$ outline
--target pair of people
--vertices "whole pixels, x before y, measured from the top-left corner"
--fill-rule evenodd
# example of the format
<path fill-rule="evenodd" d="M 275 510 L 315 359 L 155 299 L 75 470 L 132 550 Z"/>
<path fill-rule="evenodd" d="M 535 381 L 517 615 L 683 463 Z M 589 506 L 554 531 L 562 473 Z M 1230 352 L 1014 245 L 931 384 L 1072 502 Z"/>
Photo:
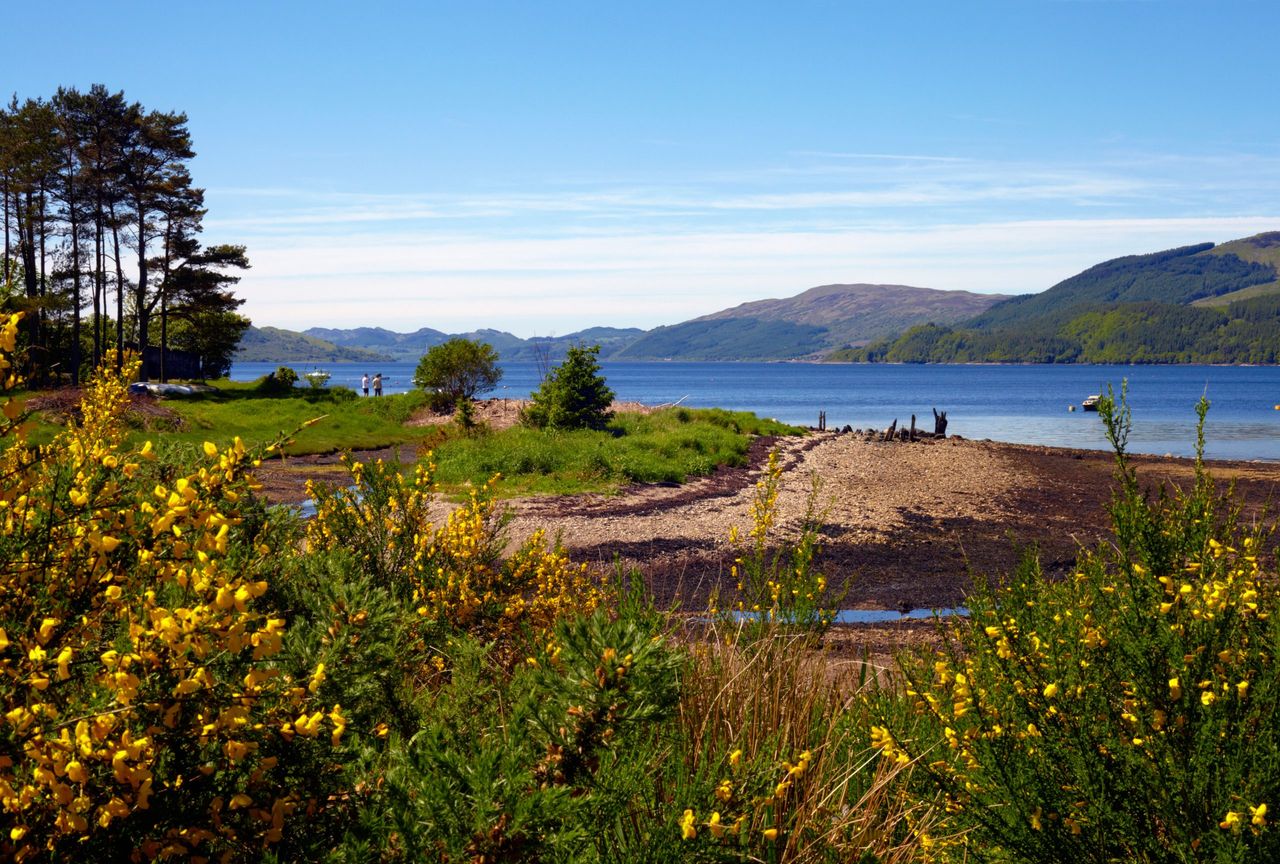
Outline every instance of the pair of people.
<path fill-rule="evenodd" d="M 378 397 L 382 396 L 383 383 L 381 373 L 377 373 L 372 380 L 374 395 Z M 369 397 L 370 385 L 370 379 L 367 373 L 362 376 L 361 383 L 362 390 L 365 397 Z"/>

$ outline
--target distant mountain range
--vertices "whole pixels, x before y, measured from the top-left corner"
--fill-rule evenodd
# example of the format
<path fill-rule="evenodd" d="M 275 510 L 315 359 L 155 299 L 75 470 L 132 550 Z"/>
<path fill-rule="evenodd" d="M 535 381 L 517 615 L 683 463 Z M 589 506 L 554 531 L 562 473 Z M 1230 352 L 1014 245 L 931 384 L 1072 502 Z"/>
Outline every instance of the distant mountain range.
<path fill-rule="evenodd" d="M 556 362 L 569 347 L 577 344 L 600 345 L 603 358 L 656 360 L 758 360 L 819 359 L 834 349 L 858 345 L 895 334 L 912 325 L 928 321 L 952 323 L 970 318 L 1007 297 L 894 285 L 823 285 L 791 298 L 756 301 L 676 325 L 646 331 L 636 328 L 595 327 L 557 337 L 520 338 L 504 331 L 481 330 L 453 335 L 426 327 L 407 334 L 379 328 L 332 329 L 315 327 L 301 333 L 273 328 L 251 328 L 242 342 L 236 360 L 254 362 L 375 362 L 379 360 L 417 361 L 429 348 L 457 335 L 490 343 L 504 360 L 533 360 L 545 356 Z"/>
<path fill-rule="evenodd" d="M 1182 362 L 1275 363 L 1280 361 L 1280 232 L 1270 232 L 1215 246 L 1211 243 L 1105 261 L 1042 292 L 1014 297 L 896 285 L 842 284 L 815 287 L 789 298 L 754 301 L 681 323 L 652 329 L 595 327 L 558 337 L 523 338 L 492 329 L 452 335 L 429 327 L 403 334 L 380 328 L 313 328 L 301 333 L 269 327 L 251 328 L 243 339 L 236 360 L 286 363 L 415 361 L 430 348 L 456 335 L 488 342 L 504 360 L 559 360 L 573 344 L 601 345 L 601 358 L 637 360 L 805 360 L 916 362 Z"/>

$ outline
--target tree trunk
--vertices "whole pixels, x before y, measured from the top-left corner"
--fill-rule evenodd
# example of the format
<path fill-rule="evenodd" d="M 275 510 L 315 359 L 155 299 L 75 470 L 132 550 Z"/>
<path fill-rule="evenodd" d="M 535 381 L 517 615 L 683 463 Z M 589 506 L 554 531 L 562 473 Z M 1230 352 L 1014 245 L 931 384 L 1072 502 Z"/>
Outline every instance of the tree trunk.
<path fill-rule="evenodd" d="M 11 217 L 10 206 L 9 181 L 7 175 L 4 179 L 2 193 L 3 197 L 4 225 L 4 238 L 3 282 L 7 284 L 10 277 L 10 260 L 11 252 L 10 223 Z"/>
<path fill-rule="evenodd" d="M 934 436 L 938 438 L 946 438 L 946 428 L 948 423 L 947 419 L 946 412 L 938 412 L 936 408 L 932 408 L 935 420 L 935 425 Z"/>
<path fill-rule="evenodd" d="M 117 286 L 116 354 L 116 372 L 120 371 L 122 362 L 124 347 L 123 325 L 125 285 L 122 268 L 118 224 L 114 218 L 114 205 L 112 211 L 112 230 Z"/>
<path fill-rule="evenodd" d="M 93 326 L 93 366 L 96 370 L 101 364 L 104 350 L 105 324 L 103 317 L 105 313 L 105 279 L 104 266 L 105 244 L 104 240 L 101 208 L 95 215 L 95 238 L 93 281 L 93 295 L 94 319 Z"/>
<path fill-rule="evenodd" d="M 79 218 L 75 200 L 74 178 L 68 180 L 68 201 L 72 247 L 73 304 L 73 317 L 71 359 L 71 379 L 73 386 L 78 386 L 80 382 L 81 346 L 81 260 L 79 244 Z M 69 172 L 69 178 L 73 178 L 73 174 Z"/>
<path fill-rule="evenodd" d="M 136 287 L 136 311 L 135 309 L 137 339 L 140 356 L 144 357 L 148 344 L 148 332 L 150 311 L 147 307 L 147 277 L 145 205 L 139 196 L 136 200 L 137 236 L 137 248 L 139 272 L 139 281 Z M 144 362 L 142 369 L 142 380 L 148 380 Z"/>
<path fill-rule="evenodd" d="M 37 267 L 33 217 L 34 204 L 32 192 L 29 188 L 26 192 L 25 206 L 21 200 L 17 209 L 17 220 L 19 248 L 24 270 L 24 286 L 26 297 L 33 302 L 38 296 L 39 288 L 38 284 L 39 278 Z M 34 365 L 38 356 L 41 336 L 38 315 L 28 315 L 23 319 L 29 334 L 31 353 L 28 358 L 28 366 L 34 370 Z"/>

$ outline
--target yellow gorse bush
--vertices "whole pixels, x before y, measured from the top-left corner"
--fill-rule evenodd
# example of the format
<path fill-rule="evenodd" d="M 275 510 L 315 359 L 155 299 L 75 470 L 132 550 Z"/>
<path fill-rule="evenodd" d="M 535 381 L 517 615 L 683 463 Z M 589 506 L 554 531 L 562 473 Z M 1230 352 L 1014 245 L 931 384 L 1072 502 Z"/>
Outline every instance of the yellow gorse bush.
<path fill-rule="evenodd" d="M 337 489 L 308 485 L 318 511 L 305 530 L 309 548 L 316 550 L 345 550 L 355 557 L 360 567 L 393 594 L 412 606 L 424 623 L 462 630 L 499 642 L 506 660 L 518 659 L 511 650 L 527 633 L 541 644 L 557 621 L 569 615 L 589 614 L 604 597 L 584 565 L 574 565 L 562 551 L 549 544 L 543 531 L 537 531 L 509 555 L 505 555 L 505 515 L 493 493 L 496 477 L 481 488 L 471 490 L 465 503 L 445 513 L 437 497 L 430 457 L 409 472 L 380 460 L 368 465 L 347 459 L 352 485 Z"/>
<path fill-rule="evenodd" d="M 313 743 L 331 747 L 342 729 L 340 708 L 321 704 L 272 664 L 285 635 L 285 621 L 260 605 L 273 565 L 269 525 L 245 512 L 253 490 L 244 472 L 252 461 L 240 441 L 223 450 L 206 443 L 202 462 L 185 472 L 157 473 L 151 444 L 133 451 L 122 444 L 127 386 L 137 364 L 129 361 L 119 375 L 104 367 L 84 389 L 81 424 L 67 428 L 49 446 L 31 449 L 11 422 L 0 459 L 0 647 L 0 810 L 9 829 L 0 838 L 0 858 L 63 859 L 89 841 L 102 857 L 153 857 L 240 852 L 280 841 L 289 817 L 301 807 L 317 807 L 308 790 L 290 787 L 285 770 Z M 15 318 L 0 330 L 0 357 L 12 350 Z"/>
<path fill-rule="evenodd" d="M 1220 495 L 1198 459 L 1193 484 L 1187 489 L 1145 493 L 1123 456 L 1128 414 L 1109 403 L 1102 412 L 1117 449 L 1119 487 L 1112 508 L 1115 543 L 1081 555 L 1072 577 L 1048 581 L 1033 558 L 1005 584 L 979 587 L 969 599 L 972 621 L 958 624 L 933 664 L 907 663 L 907 696 L 918 717 L 914 728 L 873 726 L 870 740 L 886 760 L 909 762 L 942 793 L 955 827 L 977 846 L 939 850 L 938 860 L 959 860 L 975 848 L 1016 849 L 1020 860 L 1150 860 L 1273 861 L 1280 852 L 1280 843 L 1265 818 L 1280 785 L 1280 739 L 1274 719 L 1280 700 L 1276 663 L 1280 584 L 1262 552 L 1266 525 L 1241 526 L 1237 505 Z"/>
<path fill-rule="evenodd" d="M 747 533 L 748 544 L 741 543 L 741 533 L 736 525 L 731 529 L 729 541 L 736 555 L 731 570 L 737 596 L 730 611 L 748 624 L 748 629 L 767 633 L 779 626 L 822 631 L 835 618 L 825 576 L 815 571 L 814 560 L 818 552 L 817 526 L 821 519 L 817 502 L 820 486 L 815 479 L 799 535 L 794 542 L 780 543 L 777 536 L 779 500 L 784 470 L 777 449 L 771 451 L 761 477 L 757 480 L 752 500 L 752 524 Z M 719 614 L 718 597 L 713 596 L 710 606 L 712 615 Z"/>

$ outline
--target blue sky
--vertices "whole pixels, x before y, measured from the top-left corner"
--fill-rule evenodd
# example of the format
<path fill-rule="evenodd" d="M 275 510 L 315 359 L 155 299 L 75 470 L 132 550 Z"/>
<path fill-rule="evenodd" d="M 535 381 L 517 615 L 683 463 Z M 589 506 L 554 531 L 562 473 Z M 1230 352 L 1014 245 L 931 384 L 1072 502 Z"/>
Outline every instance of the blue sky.
<path fill-rule="evenodd" d="M 246 313 L 259 325 L 429 327 L 452 331 L 494 326 L 523 336 L 561 334 L 594 324 L 649 327 L 834 282 L 886 282 L 1009 294 L 1038 291 L 1105 258 L 1280 229 L 1279 3 L 1271 2 L 745 2 L 469 2 L 408 3 L 75 3 L 7 10 L 0 85 L 23 98 L 101 82 L 150 108 L 187 111 L 197 150 L 192 173 L 207 192 L 206 242 L 244 242 L 254 266 L 241 283 Z"/>

